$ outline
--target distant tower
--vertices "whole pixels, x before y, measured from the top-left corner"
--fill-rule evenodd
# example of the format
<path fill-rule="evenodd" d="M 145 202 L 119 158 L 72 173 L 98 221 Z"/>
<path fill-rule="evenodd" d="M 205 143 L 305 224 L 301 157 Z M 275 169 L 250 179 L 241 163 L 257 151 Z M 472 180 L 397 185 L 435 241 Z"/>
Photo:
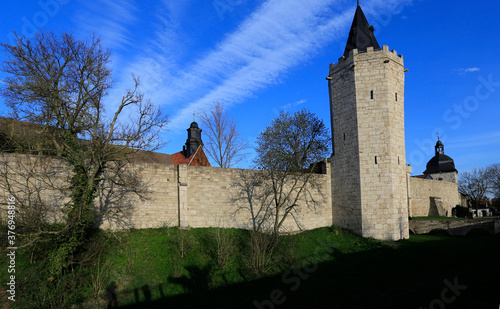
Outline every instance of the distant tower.
<path fill-rule="evenodd" d="M 332 168 L 332 176 L 333 224 L 349 229 L 365 237 L 395 240 L 409 237 L 408 217 L 407 172 L 404 131 L 404 70 L 403 57 L 385 46 L 381 49 L 374 35 L 374 29 L 369 24 L 361 8 L 358 3 L 344 53 L 337 65 L 331 64 L 328 77 L 333 141 Z"/>
<path fill-rule="evenodd" d="M 454 160 L 448 156 L 444 154 L 444 146 L 438 136 L 438 140 L 435 146 L 435 155 L 427 164 L 426 169 L 424 172 L 425 175 L 429 175 L 434 180 L 445 181 L 450 182 L 457 183 L 457 176 L 458 172 L 455 167 Z"/>
<path fill-rule="evenodd" d="M 189 129 L 187 129 L 188 133 L 188 138 L 185 145 L 185 157 L 188 158 L 193 154 L 196 152 L 199 147 L 199 146 L 203 146 L 203 143 L 201 138 L 201 134 L 202 130 L 199 127 L 197 123 L 193 121 L 191 124 Z"/>

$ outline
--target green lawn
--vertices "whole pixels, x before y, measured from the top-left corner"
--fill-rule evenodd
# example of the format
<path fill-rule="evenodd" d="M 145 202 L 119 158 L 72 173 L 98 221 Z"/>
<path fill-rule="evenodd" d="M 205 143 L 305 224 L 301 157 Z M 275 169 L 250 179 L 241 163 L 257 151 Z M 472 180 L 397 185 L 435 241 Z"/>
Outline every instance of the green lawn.
<path fill-rule="evenodd" d="M 338 228 L 323 228 L 283 238 L 285 246 L 280 248 L 279 266 L 272 268 L 267 275 L 260 278 L 248 269 L 248 257 L 246 251 L 246 231 L 236 230 L 227 231 L 240 242 L 229 264 L 223 270 L 215 264 L 213 229 L 192 229 L 188 231 L 180 231 L 176 229 L 142 230 L 121 234 L 122 243 L 117 243 L 110 258 L 115 265 L 110 279 L 117 283 L 118 291 L 118 303 L 121 308 L 354 308 L 426 308 L 430 306 L 439 307 L 442 292 L 450 285 L 458 286 L 458 296 L 445 292 L 446 301 L 453 300 L 446 308 L 497 308 L 500 303 L 500 268 L 493 265 L 500 260 L 500 237 L 461 238 L 414 235 L 408 240 L 393 242 L 364 239 Z M 185 248 L 183 257 L 179 258 L 181 233 L 184 233 Z"/>
<path fill-rule="evenodd" d="M 490 220 L 499 219 L 499 217 L 490 217 L 470 218 L 458 218 L 454 217 L 438 216 L 428 216 L 426 217 L 412 217 L 411 220 Z"/>
<path fill-rule="evenodd" d="M 412 235 L 410 239 L 396 242 L 367 239 L 359 237 L 339 228 L 332 227 L 317 229 L 299 234 L 282 237 L 273 259 L 264 272 L 257 272 L 252 266 L 252 255 L 249 249 L 249 231 L 233 229 L 221 230 L 225 250 L 217 250 L 216 234 L 218 230 L 210 228 L 182 230 L 175 228 L 147 229 L 108 234 L 108 253 L 101 258 L 101 264 L 93 270 L 94 275 L 104 280 L 108 289 L 114 291 L 119 308 L 329 308 L 434 308 L 475 308 L 497 308 L 500 303 L 500 266 L 500 237 L 448 237 L 424 235 Z M 20 251 L 17 263 L 19 274 L 30 269 L 29 258 Z M 81 288 L 91 297 L 91 282 Z M 106 308 L 106 300 L 102 294 L 99 307 Z M 96 308 L 87 301 L 83 308 Z M 225 259 L 221 259 L 221 253 L 228 252 Z"/>
<path fill-rule="evenodd" d="M 460 218 L 441 216 L 426 216 L 424 217 L 412 217 L 411 220 L 469 220 L 472 218 Z"/>

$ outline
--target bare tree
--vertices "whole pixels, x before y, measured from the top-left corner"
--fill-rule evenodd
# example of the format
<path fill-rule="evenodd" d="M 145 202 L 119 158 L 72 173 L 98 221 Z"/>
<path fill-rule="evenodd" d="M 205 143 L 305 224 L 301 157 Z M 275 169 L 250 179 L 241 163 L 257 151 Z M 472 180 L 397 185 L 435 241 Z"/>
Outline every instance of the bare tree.
<path fill-rule="evenodd" d="M 256 150 L 257 156 L 255 162 L 258 168 L 264 171 L 263 176 L 268 187 L 272 198 L 271 206 L 273 234 L 277 237 L 280 229 L 288 216 L 293 216 L 299 205 L 299 200 L 313 202 L 309 189 L 315 186 L 311 177 L 317 170 L 320 163 L 329 155 L 331 147 L 331 140 L 329 131 L 322 121 L 316 115 L 304 109 L 292 115 L 283 111 L 259 136 Z"/>
<path fill-rule="evenodd" d="M 248 148 L 248 144 L 242 139 L 237 129 L 237 124 L 235 120 L 229 116 L 223 104 L 219 102 L 215 102 L 208 112 L 206 110 L 202 110 L 200 114 L 201 123 L 205 129 L 205 134 L 208 138 L 208 140 L 205 144 L 205 148 L 210 156 L 220 167 L 229 168 L 237 164 L 243 159 L 245 155 L 244 151 Z"/>
<path fill-rule="evenodd" d="M 473 169 L 473 170 L 469 172 L 461 172 L 459 180 L 459 190 L 461 193 L 466 195 L 471 202 L 473 207 L 475 207 L 477 213 L 480 202 L 486 197 L 486 196 L 490 191 L 491 186 L 488 175 L 488 170 L 484 168 Z"/>
<path fill-rule="evenodd" d="M 110 164 L 103 175 L 102 180 L 99 185 L 98 192 L 98 200 L 95 208 L 96 220 L 96 225 L 99 226 L 106 221 L 111 228 L 126 229 L 133 227 L 131 220 L 137 199 L 144 200 L 149 199 L 150 192 L 149 187 L 151 180 L 142 178 L 136 169 L 130 169 L 127 161 L 118 161 Z"/>
<path fill-rule="evenodd" d="M 283 112 L 259 135 L 255 163 L 258 171 L 241 171 L 240 176 L 233 184 L 237 192 L 231 201 L 238 205 L 234 215 L 241 211 L 246 211 L 250 212 L 252 229 L 249 235 L 248 242 L 249 250 L 248 263 L 253 271 L 259 275 L 266 273 L 273 264 L 276 257 L 276 249 L 279 243 L 279 233 L 283 231 L 283 226 L 287 218 L 292 218 L 301 230 L 300 223 L 297 216 L 302 207 L 314 208 L 319 202 L 312 197 L 321 193 L 320 186 L 313 174 L 323 171 L 324 158 L 330 154 L 331 137 L 324 123 L 318 117 L 305 109 L 293 114 Z"/>
<path fill-rule="evenodd" d="M 265 185 L 266 180 L 263 172 L 259 173 L 255 173 L 254 171 L 240 170 L 239 173 L 239 177 L 237 177 L 232 185 L 236 190 L 237 194 L 230 200 L 236 205 L 240 205 L 233 214 L 235 215 L 241 211 L 248 211 L 250 214 L 252 230 L 256 232 L 263 230 L 263 226 L 269 219 L 271 215 L 272 192 L 267 185 Z"/>
<path fill-rule="evenodd" d="M 72 35 L 64 33 L 59 36 L 51 32 L 41 31 L 30 40 L 18 36 L 14 46 L 4 43 L 0 44 L 7 56 L 1 69 L 7 74 L 0 92 L 10 110 L 10 114 L 12 118 L 38 125 L 40 137 L 51 142 L 40 144 L 50 149 L 39 149 L 64 158 L 70 168 L 71 173 L 65 225 L 58 233 L 51 259 L 53 273 L 59 273 L 73 263 L 73 254 L 83 243 L 95 225 L 95 202 L 100 184 L 105 181 L 117 162 L 126 162 L 133 157 L 137 149 L 156 148 L 160 145 L 159 132 L 167 124 L 167 117 L 139 92 L 139 79 L 133 76 L 133 87 L 118 100 L 116 109 L 110 118 L 106 117 L 104 100 L 112 86 L 111 72 L 108 66 L 110 59 L 110 51 L 103 49 L 99 38 L 94 35 L 86 41 L 76 40 Z M 119 178 L 113 177 L 114 184 L 127 185 L 119 182 Z M 131 115 L 127 119 L 125 114 Z"/>
<path fill-rule="evenodd" d="M 495 195 L 496 198 L 500 198 L 500 164 L 497 163 L 487 167 L 489 180 L 491 185 L 492 190 Z"/>
<path fill-rule="evenodd" d="M 69 192 L 67 187 L 70 177 L 63 160 L 59 159 L 54 159 L 44 156 L 31 156 L 19 154 L 2 154 L 0 157 L 0 189 L 15 199 L 18 213 L 16 222 L 17 226 L 16 230 L 19 234 L 23 234 L 28 243 L 37 241 L 42 235 L 46 225 L 59 222 L 61 217 L 61 211 L 68 201 L 65 198 Z"/>

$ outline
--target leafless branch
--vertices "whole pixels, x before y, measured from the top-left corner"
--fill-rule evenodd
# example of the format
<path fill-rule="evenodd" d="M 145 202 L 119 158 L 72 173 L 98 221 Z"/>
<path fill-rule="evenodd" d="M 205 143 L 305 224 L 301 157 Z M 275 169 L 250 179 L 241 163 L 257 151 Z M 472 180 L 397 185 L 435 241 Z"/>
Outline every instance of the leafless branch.
<path fill-rule="evenodd" d="M 234 166 L 242 160 L 246 154 L 245 151 L 248 147 L 248 143 L 243 140 L 237 129 L 236 121 L 232 118 L 230 118 L 223 104 L 219 102 L 215 102 L 210 108 L 209 111 L 205 110 L 201 110 L 200 117 L 201 123 L 205 130 L 205 134 L 208 138 L 204 148 L 212 159 L 221 167 L 228 168 Z"/>

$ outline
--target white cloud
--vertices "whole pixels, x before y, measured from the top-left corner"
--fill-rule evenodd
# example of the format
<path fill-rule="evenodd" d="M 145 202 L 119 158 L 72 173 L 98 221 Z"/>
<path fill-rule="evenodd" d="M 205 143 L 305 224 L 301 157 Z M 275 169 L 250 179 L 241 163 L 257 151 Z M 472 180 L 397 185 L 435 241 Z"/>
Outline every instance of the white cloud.
<path fill-rule="evenodd" d="M 307 100 L 303 99 L 296 102 L 290 103 L 289 103 L 280 107 L 281 109 L 286 110 L 299 106 L 307 102 Z"/>
<path fill-rule="evenodd" d="M 201 88 L 205 93 L 199 93 L 200 98 L 193 101 L 172 119 L 172 127 L 182 126 L 193 110 L 207 105 L 214 101 L 222 101 L 228 104 L 236 103 L 251 96 L 257 90 L 279 82 L 282 73 L 312 53 L 335 33 L 336 28 L 347 24 L 352 17 L 352 12 L 340 14 L 334 14 L 330 9 L 336 1 L 324 1 L 314 0 L 305 2 L 292 1 L 269 1 L 264 4 L 211 52 L 204 58 L 185 70 L 182 76 L 173 82 L 169 88 L 174 91 L 166 95 L 166 104 L 171 104 L 179 100 L 188 99 L 193 92 L 198 92 Z"/>
<path fill-rule="evenodd" d="M 208 90 L 200 98 L 193 101 L 172 118 L 172 127 L 182 127 L 193 109 L 205 106 L 213 101 L 222 101 L 230 104 L 239 102 L 251 96 L 257 90 L 280 82 L 282 75 L 289 69 L 314 54 L 318 48 L 335 39 L 345 40 L 345 29 L 351 24 L 353 13 L 353 6 L 340 11 L 331 11 L 342 3 L 335 0 L 319 0 L 301 1 L 279 0 L 266 2 L 233 33 L 207 56 L 185 71 L 184 75 L 172 84 L 171 89 L 177 90 L 166 97 L 166 105 L 181 99 L 186 99 L 186 95 L 198 90 L 201 86 Z M 376 0 L 366 4 L 366 13 L 386 13 L 385 17 L 398 13 L 407 1 L 386 1 Z M 388 25 L 380 18 L 379 27 Z M 215 81 L 214 86 L 207 81 Z"/>
<path fill-rule="evenodd" d="M 306 1 L 276 0 L 269 0 L 264 3 L 239 26 L 234 32 L 230 33 L 212 49 L 206 51 L 206 56 L 181 68 L 177 67 L 175 59 L 175 51 L 158 48 L 133 62 L 127 72 L 133 71 L 145 81 L 143 89 L 155 103 L 167 107 L 172 116 L 171 129 L 183 128 L 195 110 L 202 108 L 215 101 L 223 102 L 228 105 L 240 102 L 254 95 L 256 91 L 281 82 L 286 72 L 317 52 L 317 50 L 333 40 L 339 40 L 339 44 L 344 43 L 346 30 L 351 23 L 355 4 L 339 9 L 344 3 L 339 0 L 310 0 Z M 380 30 L 390 22 L 390 16 L 399 12 L 402 6 L 410 1 L 375 0 L 364 4 L 365 13 L 372 15 L 386 14 L 375 22 Z M 182 8 L 176 6 L 167 8 L 168 14 L 162 19 L 163 25 L 157 34 L 154 46 L 169 46 L 163 42 L 173 43 L 179 40 L 176 18 Z"/>
<path fill-rule="evenodd" d="M 132 42 L 127 26 L 128 26 L 137 20 L 136 15 L 138 11 L 133 0 L 118 0 L 112 1 L 101 0 L 89 2 L 87 1 L 83 2 L 88 10 L 80 13 L 77 17 L 77 22 L 85 37 L 90 33 L 95 32 L 103 39 L 104 45 L 110 48 L 123 48 Z"/>
<path fill-rule="evenodd" d="M 465 148 L 474 149 L 481 148 L 485 146 L 500 145 L 500 131 L 495 132 L 486 132 L 483 134 L 478 134 L 474 135 L 464 136 L 459 139 L 453 140 L 449 140 L 448 143 L 447 148 L 454 149 L 461 149 Z"/>
<path fill-rule="evenodd" d="M 465 72 L 472 72 L 479 71 L 480 69 L 476 67 L 472 67 L 474 68 L 469 68 L 465 69 Z"/>
<path fill-rule="evenodd" d="M 307 102 L 307 100 L 305 99 L 303 99 L 296 102 L 290 103 L 283 105 L 278 108 L 273 108 L 273 113 L 277 116 L 279 115 L 281 111 L 285 111 L 286 112 Z"/>
<path fill-rule="evenodd" d="M 480 71 L 480 68 L 476 67 L 472 67 L 470 68 L 461 68 L 457 70 L 460 75 L 465 75 L 467 73 Z"/>

